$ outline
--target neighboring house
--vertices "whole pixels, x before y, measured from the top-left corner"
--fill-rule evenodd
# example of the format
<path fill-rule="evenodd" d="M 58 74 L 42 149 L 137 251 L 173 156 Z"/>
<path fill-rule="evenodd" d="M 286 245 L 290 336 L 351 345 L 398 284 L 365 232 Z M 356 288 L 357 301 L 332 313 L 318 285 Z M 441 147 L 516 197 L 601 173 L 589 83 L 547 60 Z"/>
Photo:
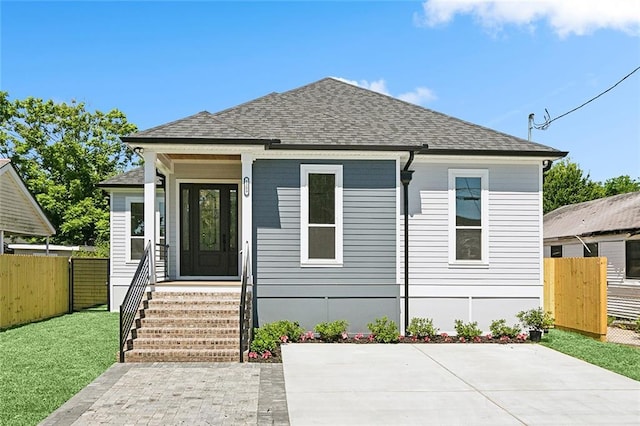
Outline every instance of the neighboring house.
<path fill-rule="evenodd" d="M 632 192 L 561 207 L 544 215 L 544 257 L 607 257 L 607 279 L 609 287 L 609 315 L 634 318 L 640 315 L 640 192 Z"/>
<path fill-rule="evenodd" d="M 87 251 L 94 251 L 94 247 L 74 246 L 35 244 L 29 244 L 16 243 L 8 245 L 8 248 L 12 250 L 14 255 L 40 255 L 59 256 L 70 257 L 82 250 Z"/>
<path fill-rule="evenodd" d="M 54 228 L 12 165 L 9 159 L 0 159 L 0 255 L 4 252 L 5 244 L 4 237 L 12 235 L 19 236 L 42 236 L 47 238 L 56 233 Z"/>
<path fill-rule="evenodd" d="M 545 167 L 567 153 L 467 122 L 333 79 L 327 78 L 284 93 L 274 93 L 214 114 L 205 111 L 122 138 L 131 148 L 143 154 L 145 166 L 101 183 L 111 196 L 111 306 L 117 308 L 124 296 L 148 240 L 169 249 L 156 259 L 156 289 L 220 286 L 222 281 L 237 287 L 243 256 L 251 255 L 257 321 L 261 324 L 280 319 L 298 320 L 307 329 L 321 321 L 347 319 L 352 332 L 367 331 L 366 324 L 385 314 L 405 328 L 404 215 L 409 216 L 409 317 L 430 317 L 442 331 L 452 331 L 454 319 L 477 321 L 487 331 L 490 321 L 501 317 L 513 322 L 517 311 L 542 305 L 542 177 Z M 408 200 L 403 198 L 404 184 L 408 185 Z"/>

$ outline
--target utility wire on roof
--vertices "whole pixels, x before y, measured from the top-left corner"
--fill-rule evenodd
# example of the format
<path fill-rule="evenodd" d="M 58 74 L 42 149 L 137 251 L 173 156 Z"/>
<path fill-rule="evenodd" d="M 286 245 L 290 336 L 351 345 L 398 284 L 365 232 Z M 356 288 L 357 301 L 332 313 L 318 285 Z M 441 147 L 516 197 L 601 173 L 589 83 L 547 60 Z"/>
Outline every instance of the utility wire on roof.
<path fill-rule="evenodd" d="M 640 65 L 626 75 L 613 85 L 599 94 L 567 112 L 556 117 L 550 120 L 550 115 L 547 109 L 545 107 L 545 116 L 544 114 L 545 122 L 538 124 L 533 121 L 534 115 L 532 112 L 529 116 L 529 141 L 531 138 L 531 132 L 532 128 L 539 130 L 546 130 L 551 123 L 565 116 L 574 112 L 592 102 L 613 89 L 629 77 L 639 70 L 640 70 Z"/>

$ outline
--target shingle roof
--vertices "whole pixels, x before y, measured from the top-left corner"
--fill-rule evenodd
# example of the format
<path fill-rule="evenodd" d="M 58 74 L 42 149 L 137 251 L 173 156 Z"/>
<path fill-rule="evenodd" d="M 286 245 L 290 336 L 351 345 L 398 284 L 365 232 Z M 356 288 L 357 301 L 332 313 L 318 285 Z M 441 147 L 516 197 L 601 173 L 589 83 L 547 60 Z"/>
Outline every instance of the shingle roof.
<path fill-rule="evenodd" d="M 598 233 L 632 231 L 640 229 L 640 192 L 632 192 L 561 207 L 544 215 L 544 239 L 574 236 L 584 236 Z"/>
<path fill-rule="evenodd" d="M 331 78 L 326 78 L 305 86 L 282 93 L 272 93 L 254 100 L 213 114 L 205 111 L 179 120 L 139 132 L 123 139 L 127 143 L 154 142 L 187 143 L 197 140 L 205 142 L 234 141 L 241 143 L 248 141 L 270 144 L 271 148 L 314 148 L 419 149 L 428 144 L 429 153 L 453 153 L 461 151 L 477 151 L 481 153 L 515 153 L 532 155 L 565 156 L 564 152 L 458 119 L 412 104 Z"/>
<path fill-rule="evenodd" d="M 112 187 L 142 187 L 144 184 L 144 167 L 138 167 L 103 181 L 99 183 L 99 187 L 107 188 Z M 158 186 L 161 182 L 161 180 L 158 176 L 156 179 L 156 183 Z"/>

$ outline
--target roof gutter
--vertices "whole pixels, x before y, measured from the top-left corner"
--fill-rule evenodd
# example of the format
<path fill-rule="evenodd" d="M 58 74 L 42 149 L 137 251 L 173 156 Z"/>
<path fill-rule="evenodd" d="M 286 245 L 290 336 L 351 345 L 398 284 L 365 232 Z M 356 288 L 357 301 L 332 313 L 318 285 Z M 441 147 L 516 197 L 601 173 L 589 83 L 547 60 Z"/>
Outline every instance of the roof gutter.
<path fill-rule="evenodd" d="M 409 169 L 414 159 L 414 152 L 412 149 L 409 153 L 409 159 L 400 173 L 400 179 L 403 186 L 404 204 L 404 332 L 406 336 L 408 334 L 409 318 L 409 187 L 414 171 Z"/>

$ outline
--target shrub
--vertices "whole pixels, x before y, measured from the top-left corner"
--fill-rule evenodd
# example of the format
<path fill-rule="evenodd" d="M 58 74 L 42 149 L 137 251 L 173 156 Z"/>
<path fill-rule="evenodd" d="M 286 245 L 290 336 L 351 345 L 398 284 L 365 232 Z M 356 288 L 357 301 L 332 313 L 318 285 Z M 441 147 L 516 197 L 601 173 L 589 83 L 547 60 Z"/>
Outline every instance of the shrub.
<path fill-rule="evenodd" d="M 372 334 L 375 341 L 379 343 L 394 343 L 398 341 L 398 328 L 397 324 L 393 320 L 389 320 L 387 316 L 383 316 L 385 317 L 375 319 L 374 323 L 367 323 L 368 328 Z"/>
<path fill-rule="evenodd" d="M 638 317 L 635 323 L 636 327 L 636 332 L 639 333 L 640 333 L 640 317 Z"/>
<path fill-rule="evenodd" d="M 499 338 L 505 336 L 510 338 L 514 338 L 521 333 L 521 329 L 516 323 L 511 327 L 508 326 L 505 319 L 498 319 L 500 320 L 495 320 L 491 323 L 490 328 L 491 333 L 495 338 Z"/>
<path fill-rule="evenodd" d="M 254 330 L 254 336 L 251 345 L 251 351 L 259 353 L 263 353 L 267 351 L 273 352 L 280 343 L 284 341 L 296 342 L 299 341 L 300 337 L 304 332 L 304 328 L 300 327 L 299 323 L 286 320 L 282 320 L 271 323 L 264 324 L 263 326 Z M 281 339 L 284 335 L 288 339 Z"/>
<path fill-rule="evenodd" d="M 523 326 L 528 328 L 531 330 L 541 330 L 546 329 L 554 325 L 554 318 L 552 317 L 550 312 L 545 312 L 541 307 L 535 309 L 531 309 L 527 311 L 521 311 L 515 316 L 519 319 Z"/>
<path fill-rule="evenodd" d="M 455 328 L 458 338 L 463 337 L 467 340 L 472 340 L 476 337 L 478 337 L 482 334 L 482 330 L 479 329 L 476 322 L 463 323 L 461 320 L 455 320 Z"/>
<path fill-rule="evenodd" d="M 407 328 L 408 333 L 412 336 L 419 338 L 429 337 L 432 338 L 437 335 L 439 330 L 433 326 L 433 320 L 425 318 L 414 317 L 412 318 L 408 327 Z"/>
<path fill-rule="evenodd" d="M 342 338 L 343 333 L 345 333 L 349 323 L 345 320 L 337 320 L 332 322 L 323 322 L 316 325 L 313 329 L 320 335 L 320 339 L 326 342 L 334 342 Z"/>

